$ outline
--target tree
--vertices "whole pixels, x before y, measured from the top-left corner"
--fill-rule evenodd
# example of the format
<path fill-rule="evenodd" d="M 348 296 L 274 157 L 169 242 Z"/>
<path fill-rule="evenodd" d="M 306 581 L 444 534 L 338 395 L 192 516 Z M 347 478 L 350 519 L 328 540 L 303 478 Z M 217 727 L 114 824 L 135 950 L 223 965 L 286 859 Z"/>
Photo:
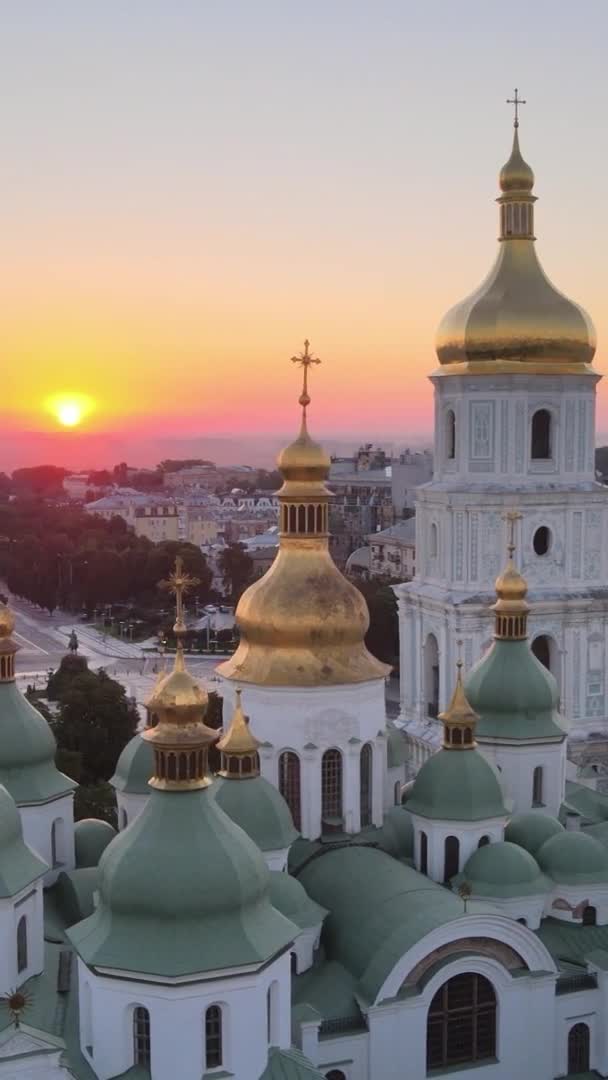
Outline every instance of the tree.
<path fill-rule="evenodd" d="M 254 566 L 253 561 L 241 543 L 231 543 L 221 551 L 218 562 L 225 588 L 230 596 L 232 603 L 236 604 L 245 589 L 253 578 Z"/>
<path fill-rule="evenodd" d="M 595 467 L 602 477 L 605 483 L 608 476 L 608 446 L 597 447 L 595 451 Z"/>
<path fill-rule="evenodd" d="M 399 653 L 399 635 L 397 602 L 392 587 L 382 580 L 373 579 L 368 581 L 357 582 L 357 587 L 366 599 L 370 618 L 370 624 L 366 637 L 366 644 L 371 653 L 384 662 L 398 667 Z"/>
<path fill-rule="evenodd" d="M 63 493 L 63 480 L 68 473 L 66 469 L 51 465 L 38 466 L 18 469 L 12 473 L 13 484 L 17 493 L 45 497 L 53 497 Z"/>
<path fill-rule="evenodd" d="M 105 671 L 93 672 L 88 669 L 85 658 L 76 655 L 62 658 L 59 670 L 49 680 L 48 694 L 50 699 L 59 701 L 59 712 L 52 724 L 59 751 L 64 754 L 79 755 L 78 769 L 80 782 L 87 787 L 107 780 L 112 776 L 119 754 L 136 732 L 139 718 L 135 702 L 127 698 L 124 686 L 109 677 Z"/>
<path fill-rule="evenodd" d="M 163 459 L 157 467 L 163 472 L 176 472 L 186 468 L 197 466 L 203 466 L 214 467 L 214 463 L 206 459 L 194 458 L 189 459 Z"/>

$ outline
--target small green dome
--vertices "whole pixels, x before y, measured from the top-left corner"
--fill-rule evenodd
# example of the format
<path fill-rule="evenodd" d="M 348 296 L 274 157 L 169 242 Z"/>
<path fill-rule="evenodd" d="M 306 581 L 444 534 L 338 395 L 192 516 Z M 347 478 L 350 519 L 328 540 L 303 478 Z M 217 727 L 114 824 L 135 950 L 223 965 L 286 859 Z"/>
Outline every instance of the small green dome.
<path fill-rule="evenodd" d="M 152 744 L 143 738 L 138 732 L 127 744 L 122 751 L 117 762 L 114 774 L 110 780 L 111 785 L 117 790 L 126 794 L 150 794 L 149 781 L 154 772 L 154 754 Z"/>
<path fill-rule="evenodd" d="M 309 897 L 301 883 L 286 871 L 270 871 L 270 898 L 273 906 L 300 929 L 304 929 L 321 925 L 327 913 L 326 909 L 322 907 Z"/>
<path fill-rule="evenodd" d="M 208 789 L 170 792 L 152 789 L 144 809 L 129 828 L 118 834 L 105 851 L 100 862 L 99 904 L 93 915 L 69 930 L 69 937 L 86 964 L 160 976 L 178 976 L 266 961 L 297 937 L 297 928 L 272 907 L 269 895 L 269 873 L 261 853 L 244 832 L 223 811 Z"/>
<path fill-rule="evenodd" d="M 14 682 L 0 683 L 0 783 L 5 786 L 17 804 L 42 802 L 70 792 L 76 787 L 76 783 L 60 772 L 55 765 L 56 743 L 48 723 L 19 690 Z"/>
<path fill-rule="evenodd" d="M 539 811 L 530 811 L 514 815 L 509 822 L 505 831 L 505 840 L 511 843 L 516 844 L 525 849 L 534 856 L 547 839 L 564 831 L 563 827 L 557 819 Z"/>
<path fill-rule="evenodd" d="M 493 737 L 521 740 L 552 737 L 564 739 L 566 733 L 561 725 L 558 712 L 559 692 L 554 678 L 533 654 L 528 641 L 524 640 L 495 640 L 489 650 L 470 671 L 465 681 L 465 691 L 468 701 L 479 717 L 476 732 L 478 738 Z"/>
<path fill-rule="evenodd" d="M 392 806 L 385 815 L 378 839 L 381 849 L 396 858 L 410 857 L 413 853 L 414 833 L 412 821 L 408 810 L 401 806 Z"/>
<path fill-rule="evenodd" d="M 5 787 L 0 784 L 0 898 L 7 898 L 13 896 L 32 882 L 42 876 L 48 869 L 48 865 L 31 850 L 23 839 L 21 818 L 15 802 Z"/>
<path fill-rule="evenodd" d="M 213 783 L 212 792 L 218 804 L 231 819 L 242 828 L 261 851 L 273 851 L 290 847 L 299 834 L 294 827 L 290 811 L 283 797 L 278 790 L 264 778 L 260 776 L 253 776 L 246 779 L 234 780 L 229 778 L 219 777 Z"/>
<path fill-rule="evenodd" d="M 537 860 L 542 869 L 556 882 L 564 884 L 590 884 L 608 881 L 608 852 L 599 841 L 590 836 L 580 832 L 570 832 L 564 831 L 546 840 L 537 853 Z"/>
<path fill-rule="evenodd" d="M 515 897 L 527 895 L 542 894 L 548 890 L 550 884 L 541 872 L 537 863 L 529 852 L 513 843 L 507 842 L 498 842 L 484 845 L 476 850 L 469 858 L 462 873 L 452 880 L 452 887 L 456 888 L 465 881 L 472 887 L 473 895 L 488 897 Z"/>
<path fill-rule="evenodd" d="M 88 818 L 76 822 L 74 829 L 76 868 L 83 868 L 96 867 L 105 849 L 117 834 L 115 830 L 110 823 L 100 819 Z"/>
<path fill-rule="evenodd" d="M 507 812 L 498 774 L 476 749 L 462 751 L 442 749 L 429 758 L 423 765 L 415 778 L 411 794 L 407 803 L 407 812 L 433 819 L 469 821 L 505 816 Z"/>

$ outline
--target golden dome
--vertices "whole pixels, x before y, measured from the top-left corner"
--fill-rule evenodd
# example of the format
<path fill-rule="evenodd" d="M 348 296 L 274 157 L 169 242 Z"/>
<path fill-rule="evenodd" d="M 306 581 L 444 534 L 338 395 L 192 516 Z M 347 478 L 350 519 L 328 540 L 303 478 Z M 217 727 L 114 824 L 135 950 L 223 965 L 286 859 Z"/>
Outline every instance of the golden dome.
<path fill-rule="evenodd" d="M 499 600 L 519 603 L 525 599 L 528 589 L 527 583 L 513 562 L 512 558 L 509 558 L 507 565 L 503 571 L 497 578 L 495 584 L 496 593 Z"/>
<path fill-rule="evenodd" d="M 185 710 L 194 709 L 198 711 L 205 710 L 208 702 L 208 695 L 186 668 L 182 647 L 178 645 L 173 669 L 167 674 L 162 675 L 157 681 L 147 702 L 146 706 L 151 713 L 158 713 L 164 710 Z"/>
<path fill-rule="evenodd" d="M 7 605 L 0 603 L 0 638 L 6 638 L 11 636 L 15 628 L 15 618 L 13 612 Z"/>
<path fill-rule="evenodd" d="M 237 699 L 232 719 L 228 729 L 216 745 L 218 750 L 226 754 L 244 755 L 255 754 L 261 744 L 251 732 L 247 718 L 244 713 L 241 700 L 241 692 L 240 688 L 236 690 Z"/>
<path fill-rule="evenodd" d="M 488 374 L 515 372 L 546 374 L 565 374 L 594 373 L 591 366 L 596 346 L 595 330 L 588 314 L 578 305 L 559 292 L 544 273 L 535 251 L 533 173 L 521 155 L 516 127 L 511 157 L 500 173 L 500 248 L 493 268 L 479 288 L 448 311 L 440 322 L 436 339 L 436 351 L 441 366 L 437 374 Z"/>
<path fill-rule="evenodd" d="M 499 186 L 504 193 L 508 192 L 519 191 L 531 192 L 534 185 L 535 176 L 532 169 L 523 158 L 520 151 L 517 126 L 515 126 L 512 151 L 508 160 L 502 168 L 499 177 Z"/>
<path fill-rule="evenodd" d="M 325 483 L 331 463 L 324 450 L 310 438 L 306 424 L 306 409 L 309 402 L 306 379 L 309 364 L 319 362 L 309 355 L 306 342 L 305 353 L 293 359 L 304 367 L 304 386 L 300 401 L 303 407 L 302 426 L 298 438 L 279 455 L 277 463 L 285 481 L 279 493 L 281 520 L 279 553 L 269 571 L 243 594 L 237 608 L 236 619 L 240 632 L 240 643 L 234 655 L 217 669 L 224 677 L 248 684 L 283 686 L 316 686 L 356 683 L 385 677 L 391 669 L 369 654 L 364 640 L 369 624 L 367 604 L 362 595 L 339 571 L 329 553 L 327 524 L 330 493 Z"/>

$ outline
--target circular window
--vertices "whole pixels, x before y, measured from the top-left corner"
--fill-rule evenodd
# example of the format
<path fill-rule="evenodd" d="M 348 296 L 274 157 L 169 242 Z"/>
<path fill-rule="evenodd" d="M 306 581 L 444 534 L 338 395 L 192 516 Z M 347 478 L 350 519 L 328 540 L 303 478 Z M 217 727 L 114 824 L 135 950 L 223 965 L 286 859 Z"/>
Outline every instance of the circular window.
<path fill-rule="evenodd" d="M 536 554 L 540 556 L 546 554 L 549 549 L 551 535 L 549 529 L 545 526 L 541 526 L 535 531 L 533 539 L 533 547 Z"/>

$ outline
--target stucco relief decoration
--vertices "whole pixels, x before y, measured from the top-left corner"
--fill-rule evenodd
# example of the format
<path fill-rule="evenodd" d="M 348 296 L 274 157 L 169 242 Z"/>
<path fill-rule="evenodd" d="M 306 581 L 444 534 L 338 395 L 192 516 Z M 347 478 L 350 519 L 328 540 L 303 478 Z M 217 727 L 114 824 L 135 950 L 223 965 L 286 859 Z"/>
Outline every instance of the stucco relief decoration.
<path fill-rule="evenodd" d="M 575 443 L 575 405 L 574 401 L 570 400 L 566 402 L 565 423 L 565 469 L 570 472 L 574 471 Z"/>
<path fill-rule="evenodd" d="M 601 546 L 602 542 L 601 527 L 601 512 L 596 510 L 585 511 L 585 542 L 584 565 L 584 577 L 588 580 L 597 580 L 600 574 L 601 564 Z"/>
<path fill-rule="evenodd" d="M 308 717 L 306 725 L 306 736 L 308 740 L 319 746 L 327 746 L 327 733 L 332 732 L 332 744 L 339 745 L 358 732 L 359 725 L 355 717 L 337 709 L 327 709 Z"/>
<path fill-rule="evenodd" d="M 486 402 L 479 402 L 472 405 L 472 416 L 473 420 L 472 431 L 473 438 L 472 445 L 472 457 L 477 460 L 489 459 L 492 455 L 491 441 L 492 415 L 492 403 Z"/>
<path fill-rule="evenodd" d="M 493 586 L 495 579 L 501 568 L 501 558 L 503 547 L 501 533 L 501 518 L 499 512 L 491 512 L 483 516 L 483 535 L 482 539 L 483 551 L 483 580 L 489 586 Z"/>
<path fill-rule="evenodd" d="M 404 981 L 401 987 L 410 987 L 418 983 L 427 971 L 451 956 L 468 953 L 490 957 L 496 960 L 508 970 L 516 970 L 525 969 L 526 965 L 523 959 L 514 949 L 509 946 L 490 938 L 480 937 L 476 938 L 470 937 L 453 941 L 431 952 L 412 969 Z"/>

